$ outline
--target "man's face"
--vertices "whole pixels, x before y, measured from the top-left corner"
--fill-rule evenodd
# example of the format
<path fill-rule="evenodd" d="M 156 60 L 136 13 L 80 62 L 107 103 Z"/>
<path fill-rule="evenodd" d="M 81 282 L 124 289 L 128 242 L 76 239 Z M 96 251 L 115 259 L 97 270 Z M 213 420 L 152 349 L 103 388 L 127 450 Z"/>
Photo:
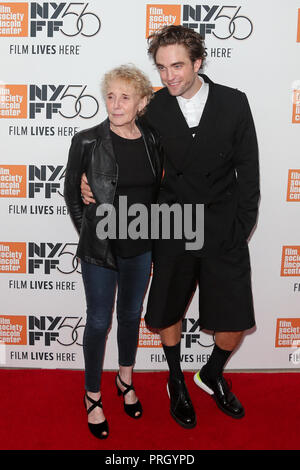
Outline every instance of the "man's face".
<path fill-rule="evenodd" d="M 198 75 L 202 60 L 198 59 L 193 63 L 189 56 L 188 51 L 184 45 L 178 44 L 163 46 L 159 47 L 156 56 L 156 65 L 160 75 L 162 83 L 168 88 L 169 93 L 173 96 L 180 96 L 189 99 L 200 89 L 201 85 Z"/>

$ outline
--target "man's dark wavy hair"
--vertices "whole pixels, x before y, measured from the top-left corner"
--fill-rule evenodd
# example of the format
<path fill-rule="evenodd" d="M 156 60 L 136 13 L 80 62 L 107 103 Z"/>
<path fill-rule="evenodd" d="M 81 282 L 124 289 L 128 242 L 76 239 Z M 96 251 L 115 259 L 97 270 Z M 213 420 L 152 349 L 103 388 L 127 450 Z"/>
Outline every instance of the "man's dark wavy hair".
<path fill-rule="evenodd" d="M 194 62 L 198 59 L 202 59 L 202 68 L 206 56 L 206 52 L 203 39 L 201 35 L 193 30 L 179 25 L 173 25 L 169 26 L 166 26 L 152 34 L 148 38 L 148 53 L 156 63 L 156 55 L 159 47 L 177 44 L 182 44 L 187 48 L 191 61 Z"/>

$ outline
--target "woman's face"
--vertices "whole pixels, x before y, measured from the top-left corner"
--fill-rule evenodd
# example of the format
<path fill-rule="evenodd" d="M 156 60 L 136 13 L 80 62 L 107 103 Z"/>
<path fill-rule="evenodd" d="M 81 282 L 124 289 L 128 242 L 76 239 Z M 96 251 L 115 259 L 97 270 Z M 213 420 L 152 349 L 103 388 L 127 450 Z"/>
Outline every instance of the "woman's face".
<path fill-rule="evenodd" d="M 105 99 L 108 116 L 111 124 L 118 127 L 123 126 L 130 125 L 134 122 L 137 115 L 146 105 L 146 97 L 141 98 L 134 88 L 134 85 L 121 79 L 115 79 L 108 83 Z"/>

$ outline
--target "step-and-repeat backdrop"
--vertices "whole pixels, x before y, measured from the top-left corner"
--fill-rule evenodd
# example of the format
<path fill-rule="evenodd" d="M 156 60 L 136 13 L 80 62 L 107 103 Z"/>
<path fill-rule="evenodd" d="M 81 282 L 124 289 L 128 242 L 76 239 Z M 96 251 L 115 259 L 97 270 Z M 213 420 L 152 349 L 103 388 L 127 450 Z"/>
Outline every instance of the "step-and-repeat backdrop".
<path fill-rule="evenodd" d="M 167 24 L 183 24 L 201 33 L 205 38 L 207 57 L 205 72 L 213 81 L 237 88 L 247 93 L 255 121 L 259 140 L 262 195 L 258 225 L 249 245 L 252 259 L 252 279 L 257 325 L 245 338 L 237 353 L 230 360 L 227 369 L 297 369 L 300 363 L 300 183 L 299 138 L 300 122 L 300 0 L 250 0 L 203 2 L 165 0 L 162 4 L 149 0 L 114 0 L 110 2 L 95 0 L 87 2 L 0 2 L 0 52 L 1 56 L 0 93 L 0 208 L 1 212 L 0 265 L 1 302 L 0 319 L 0 367 L 72 368 L 83 369 L 82 343 L 86 307 L 79 263 L 75 256 L 78 238 L 68 214 L 63 195 L 64 175 L 71 138 L 76 132 L 99 123 L 106 115 L 99 87 L 102 75 L 114 66 L 125 63 L 134 63 L 147 73 L 154 87 L 161 86 L 159 76 L 146 52 L 148 34 Z M 182 345 L 183 369 L 197 369 L 206 362 L 214 343 L 213 336 L 200 331 L 197 319 L 197 292 L 183 322 Z M 148 331 L 142 318 L 136 369 L 145 370 L 167 369 L 158 336 Z M 117 369 L 116 322 L 114 317 L 108 340 L 104 368 Z"/>

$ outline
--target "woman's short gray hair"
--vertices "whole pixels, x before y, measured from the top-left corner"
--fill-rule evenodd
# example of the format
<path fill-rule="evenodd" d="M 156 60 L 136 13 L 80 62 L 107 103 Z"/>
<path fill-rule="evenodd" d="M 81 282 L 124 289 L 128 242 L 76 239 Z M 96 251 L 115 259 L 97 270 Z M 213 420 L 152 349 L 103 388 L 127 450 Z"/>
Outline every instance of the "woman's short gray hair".
<path fill-rule="evenodd" d="M 130 65 L 122 65 L 115 68 L 107 72 L 104 76 L 101 85 L 101 89 L 103 97 L 105 98 L 107 91 L 108 86 L 110 82 L 116 79 L 122 80 L 127 83 L 132 85 L 137 92 L 141 98 L 147 97 L 147 104 L 149 103 L 154 94 L 151 82 L 148 78 L 140 69 L 133 65 L 129 64 Z M 144 109 L 140 114 L 143 114 Z"/>

